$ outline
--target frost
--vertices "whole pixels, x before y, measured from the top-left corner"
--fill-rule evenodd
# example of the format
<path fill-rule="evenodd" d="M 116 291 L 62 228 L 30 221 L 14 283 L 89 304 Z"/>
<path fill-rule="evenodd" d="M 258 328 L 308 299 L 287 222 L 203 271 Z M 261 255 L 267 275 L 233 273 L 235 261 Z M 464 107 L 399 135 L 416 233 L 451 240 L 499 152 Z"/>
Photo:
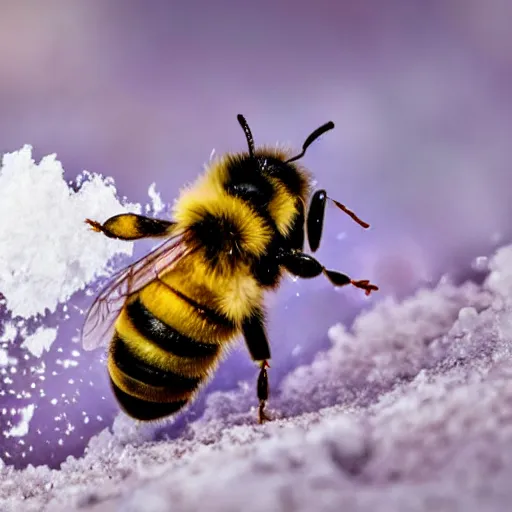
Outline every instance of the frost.
<path fill-rule="evenodd" d="M 8 431 L 2 433 L 7 437 L 23 437 L 28 433 L 29 429 L 29 425 L 35 410 L 35 405 L 31 404 L 24 408 L 19 411 L 21 416 L 20 422 L 15 426 Z"/>
<path fill-rule="evenodd" d="M 8 362 L 8 354 L 7 350 L 3 349 L 0 349 L 0 367 L 2 367 L 7 366 Z"/>
<path fill-rule="evenodd" d="M 5 322 L 3 325 L 3 329 L 4 331 L 2 335 L 1 337 L 0 335 L 0 342 L 11 341 L 15 338 L 17 334 L 17 330 L 14 324 L 10 322 Z"/>
<path fill-rule="evenodd" d="M 508 246 L 499 249 L 488 265 L 491 272 L 486 281 L 486 287 L 492 291 L 497 295 L 508 300 L 512 297 L 512 246 Z"/>
<path fill-rule="evenodd" d="M 484 271 L 488 270 L 488 258 L 485 256 L 478 256 L 472 263 L 472 268 L 477 271 Z"/>
<path fill-rule="evenodd" d="M 165 204 L 162 200 L 160 194 L 156 190 L 156 183 L 152 183 L 148 190 L 148 194 L 152 202 L 152 207 L 151 209 L 154 214 L 158 214 L 165 210 Z"/>
<path fill-rule="evenodd" d="M 48 351 L 53 343 L 56 339 L 57 335 L 57 328 L 49 328 L 41 327 L 29 336 L 25 338 L 24 342 L 21 345 L 21 347 L 26 348 L 30 352 L 36 357 L 41 357 L 44 351 Z"/>
<path fill-rule="evenodd" d="M 458 317 L 451 330 L 450 333 L 455 336 L 458 336 L 470 333 L 473 331 L 479 320 L 477 310 L 473 307 L 462 307 L 459 312 Z"/>
<path fill-rule="evenodd" d="M 32 148 L 26 144 L 21 150 L 3 155 L 3 163 L 0 173 L 0 219 L 15 219 L 15 222 L 0 222 L 0 290 L 6 301 L 6 305 L 13 315 L 25 318 L 54 311 L 59 303 L 63 303 L 95 277 L 106 274 L 106 264 L 114 254 L 132 255 L 132 244 L 96 236 L 83 222 L 88 217 L 102 221 L 112 215 L 125 211 L 138 211 L 137 205 L 120 204 L 115 195 L 115 188 L 98 175 L 83 174 L 78 181 L 81 185 L 78 192 L 72 192 L 64 179 L 62 164 L 52 155 L 44 157 L 37 165 L 32 158 Z"/>

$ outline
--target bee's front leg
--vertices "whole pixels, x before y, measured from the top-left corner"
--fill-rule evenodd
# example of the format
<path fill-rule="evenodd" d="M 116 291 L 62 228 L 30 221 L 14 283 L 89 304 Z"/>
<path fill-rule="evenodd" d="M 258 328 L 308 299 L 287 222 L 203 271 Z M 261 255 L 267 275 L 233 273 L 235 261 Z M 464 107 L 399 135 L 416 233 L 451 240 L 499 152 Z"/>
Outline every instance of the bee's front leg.
<path fill-rule="evenodd" d="M 317 260 L 313 257 L 302 252 L 293 250 L 288 252 L 283 252 L 279 257 L 279 263 L 289 272 L 293 275 L 303 278 L 312 278 L 318 276 L 323 273 L 335 287 L 339 287 L 347 285 L 352 285 L 360 289 L 364 290 L 366 295 L 370 295 L 371 291 L 377 291 L 379 288 L 368 280 L 353 280 L 348 275 L 332 270 L 327 269 Z"/>

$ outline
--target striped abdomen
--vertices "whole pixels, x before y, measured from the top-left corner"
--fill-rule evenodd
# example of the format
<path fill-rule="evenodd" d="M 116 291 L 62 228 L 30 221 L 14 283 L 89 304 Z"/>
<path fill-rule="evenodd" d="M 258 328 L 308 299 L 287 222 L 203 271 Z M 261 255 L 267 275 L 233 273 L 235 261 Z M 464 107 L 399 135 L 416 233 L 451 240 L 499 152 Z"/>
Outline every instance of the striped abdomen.
<path fill-rule="evenodd" d="M 222 344 L 236 335 L 236 329 L 227 319 L 208 309 L 181 292 L 159 281 L 155 281 L 133 296 L 123 309 L 116 323 L 116 332 L 111 344 L 108 363 L 108 367 L 113 389 L 117 399 L 127 414 L 140 420 L 151 420 L 174 414 L 191 400 L 201 384 L 210 376 L 216 366 L 222 350 Z"/>

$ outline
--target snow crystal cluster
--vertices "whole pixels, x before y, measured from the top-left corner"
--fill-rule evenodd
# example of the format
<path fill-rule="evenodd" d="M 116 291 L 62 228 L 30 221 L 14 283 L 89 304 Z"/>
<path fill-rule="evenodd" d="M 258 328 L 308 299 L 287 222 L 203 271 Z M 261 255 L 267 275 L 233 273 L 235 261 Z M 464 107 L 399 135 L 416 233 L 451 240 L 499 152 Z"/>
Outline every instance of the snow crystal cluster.
<path fill-rule="evenodd" d="M 5 459 L 0 465 L 0 511 L 65 511 L 74 510 L 109 511 L 293 511 L 489 511 L 509 510 L 512 497 L 512 246 L 505 246 L 477 266 L 488 274 L 482 285 L 468 282 L 457 286 L 445 278 L 431 289 L 423 289 L 402 301 L 385 298 L 357 317 L 350 329 L 337 324 L 328 331 L 332 345 L 307 364 L 291 371 L 273 393 L 268 409 L 275 421 L 257 426 L 253 382 L 234 391 L 210 393 L 202 418 L 188 424 L 179 436 L 155 439 L 155 425 L 138 425 L 122 415 L 91 439 L 84 457 L 68 457 L 59 469 L 32 465 L 18 471 Z M 57 210 L 50 219 L 64 218 L 67 227 L 56 234 L 55 271 L 59 279 L 49 285 L 45 268 L 33 255 L 20 275 L 0 274 L 0 289 L 15 315 L 43 314 L 46 308 L 52 311 L 103 270 L 110 256 L 127 248 L 97 245 L 95 264 L 90 261 L 91 256 L 64 250 L 63 240 L 78 236 L 80 245 L 90 244 L 80 222 L 88 207 L 75 217 L 67 210 L 81 209 L 80 193 L 63 192 L 54 205 L 50 200 L 43 207 Z M 54 335 L 37 332 L 24 340 L 24 347 L 36 358 L 51 343 Z M 14 247 L 0 254 L 14 272 L 13 258 L 19 257 L 19 238 L 2 226 Z M 43 285 L 52 288 L 46 299 L 40 295 L 24 305 L 22 293 L 13 284 L 18 281 L 28 294 Z M 22 411 L 23 422 L 8 429 L 9 435 L 23 439 L 34 408 Z M 105 200 L 95 213 L 103 217 L 120 207 L 106 191 L 96 191 Z M 20 221 L 26 235 L 35 221 L 49 232 L 50 224 L 30 213 Z M 3 369 L 15 366 L 9 348 L 13 342 L 4 340 L 0 364 Z M 44 160 L 44 166 L 61 179 L 60 168 L 53 160 Z M 22 168 L 35 168 L 25 151 Z M 38 237 L 37 243 L 51 251 L 51 244 Z M 92 179 L 99 189 L 112 186 Z M 69 278 L 79 275 L 81 279 L 71 286 Z M 18 165 L 12 154 L 6 165 Z M 98 244 L 114 243 L 99 237 Z M 11 338 L 7 327 L 3 339 Z"/>
<path fill-rule="evenodd" d="M 114 214 L 130 211 L 139 213 L 143 206 L 118 200 L 112 179 L 84 171 L 70 183 L 65 180 L 63 167 L 54 155 L 46 156 L 37 164 L 32 157 L 32 148 L 28 145 L 17 151 L 3 156 L 0 177 L 0 431 L 0 458 L 8 463 L 18 459 L 38 460 L 35 452 L 38 444 L 46 445 L 55 442 L 58 447 L 63 445 L 63 436 L 70 436 L 76 429 L 70 419 L 70 404 L 77 406 L 81 392 L 78 386 L 85 381 L 93 385 L 93 373 L 86 367 L 77 369 L 82 359 L 77 334 L 84 301 L 92 291 L 85 286 L 109 275 L 116 259 L 130 257 L 133 251 L 133 244 L 107 238 L 91 231 L 83 220 L 87 218 L 103 220 Z M 146 205 L 145 211 L 156 213 L 165 207 L 153 183 L 148 192 L 153 205 Z M 57 425 L 49 430 L 48 414 L 39 414 L 44 410 L 53 410 L 52 421 Z M 52 351 L 51 358 L 42 357 Z M 81 421 L 88 423 L 86 414 Z"/>
<path fill-rule="evenodd" d="M 65 302 L 77 291 L 105 271 L 106 262 L 116 253 L 131 255 L 132 245 L 98 237 L 84 225 L 85 218 L 107 217 L 121 211 L 137 210 L 136 205 L 126 205 L 124 209 L 115 196 L 114 184 L 108 184 L 98 175 L 82 175 L 77 183 L 79 190 L 73 193 L 64 179 L 62 165 L 53 155 L 45 157 L 37 164 L 33 161 L 30 146 L 26 146 L 20 151 L 4 155 L 0 177 L 0 238 L 0 289 L 8 309 L 16 317 L 27 318 L 55 311 L 57 305 Z"/>

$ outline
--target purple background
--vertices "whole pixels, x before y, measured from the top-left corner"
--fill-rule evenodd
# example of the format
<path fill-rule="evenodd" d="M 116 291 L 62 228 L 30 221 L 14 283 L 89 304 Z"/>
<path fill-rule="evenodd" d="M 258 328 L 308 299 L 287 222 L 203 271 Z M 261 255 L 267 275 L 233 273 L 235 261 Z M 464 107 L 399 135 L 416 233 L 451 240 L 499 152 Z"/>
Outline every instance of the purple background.
<path fill-rule="evenodd" d="M 236 114 L 244 113 L 258 143 L 288 142 L 299 148 L 307 133 L 331 118 L 337 127 L 313 146 L 303 161 L 315 174 L 319 184 L 373 225 L 366 232 L 333 208 L 329 210 L 319 257 L 327 265 L 360 278 L 370 278 L 381 286 L 380 298 L 388 294 L 404 295 L 447 272 L 457 276 L 466 276 L 472 259 L 510 238 L 512 172 L 508 166 L 512 131 L 512 39 L 509 28 L 512 5 L 497 1 L 460 0 L 364 2 L 224 2 L 110 1 L 96 2 L 49 1 L 44 4 L 3 2 L 0 8 L 0 152 L 13 151 L 30 142 L 37 157 L 56 152 L 71 180 L 83 169 L 114 176 L 119 193 L 134 201 L 147 202 L 147 188 L 154 180 L 165 201 L 171 202 L 184 182 L 195 177 L 215 147 L 216 152 L 245 149 L 244 136 L 236 121 Z M 18 458 L 18 446 L 8 446 L 17 464 L 51 460 L 54 465 L 71 453 L 80 453 L 87 438 L 110 422 L 117 408 L 110 395 L 98 354 L 83 356 L 78 370 L 57 368 L 57 375 L 47 381 L 48 398 L 40 402 L 28 436 L 39 449 L 22 460 Z M 338 321 L 349 321 L 366 300 L 356 290 L 333 291 L 324 279 L 303 283 L 288 283 L 272 301 L 271 326 L 274 359 L 272 373 L 274 387 L 289 369 L 309 359 L 316 350 L 327 345 L 326 328 Z M 222 367 L 213 387 L 230 388 L 240 379 L 254 378 L 254 368 L 242 349 Z M 80 391 L 78 403 L 48 407 L 48 400 L 76 374 L 95 385 L 78 390 L 66 388 L 70 395 Z M 81 424 L 61 447 L 54 442 L 54 413 L 65 412 L 71 422 Z M 70 351 L 68 334 L 73 329 L 67 324 L 46 360 L 50 368 L 58 356 L 56 350 Z M 82 425 L 83 411 L 103 419 Z M 22 388 L 32 381 L 28 375 L 16 382 Z M 298 355 L 291 354 L 297 344 L 302 348 Z"/>

